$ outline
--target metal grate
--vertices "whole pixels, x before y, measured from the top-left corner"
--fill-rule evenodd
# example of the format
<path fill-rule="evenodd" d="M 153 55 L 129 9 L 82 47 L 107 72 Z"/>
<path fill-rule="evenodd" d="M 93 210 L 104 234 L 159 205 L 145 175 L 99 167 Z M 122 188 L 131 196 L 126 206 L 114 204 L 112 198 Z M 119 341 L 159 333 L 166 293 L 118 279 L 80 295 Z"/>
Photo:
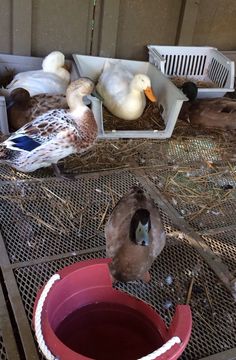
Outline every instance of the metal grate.
<path fill-rule="evenodd" d="M 210 269 L 206 266 L 202 260 L 186 241 L 170 237 L 169 236 L 167 245 L 162 253 L 158 258 L 152 268 L 152 280 L 150 284 L 146 284 L 137 281 L 131 284 L 119 284 L 118 287 L 148 302 L 153 305 L 165 320 L 168 324 L 173 313 L 174 307 L 177 303 L 185 303 L 190 280 L 194 273 L 196 278 L 193 290 L 191 303 L 193 314 L 193 330 L 190 342 L 181 359 L 197 359 L 229 349 L 236 346 L 235 332 L 236 330 L 236 306 L 232 301 L 231 297 L 219 283 Z M 28 267 L 19 268 L 14 271 L 30 324 L 32 317 L 33 305 L 38 288 L 46 282 L 58 269 L 80 260 L 105 256 L 105 252 L 98 252 L 78 257 L 71 257 Z M 168 286 L 166 280 L 170 275 L 174 282 Z M 205 291 L 206 287 L 210 300 L 209 304 Z M 166 310 L 167 305 L 171 303 L 171 308 Z"/>
<path fill-rule="evenodd" d="M 135 182 L 135 178 L 128 172 L 121 172 L 121 173 L 101 176 L 96 178 L 81 178 L 77 180 L 62 182 L 56 179 L 45 181 L 11 183 L 0 187 L 0 213 L 1 231 L 5 241 L 10 260 L 12 263 L 25 261 L 42 257 L 92 248 L 99 246 L 104 245 L 103 230 L 103 216 L 109 214 L 113 206 L 120 196 L 130 188 Z"/>
<path fill-rule="evenodd" d="M 2 336 L 0 334 L 0 359 L 3 360 L 7 360 L 7 356 L 6 351 L 3 340 Z"/>
<path fill-rule="evenodd" d="M 150 180 L 154 183 L 157 188 L 161 190 L 175 208 L 196 230 L 201 231 L 216 228 L 229 226 L 235 224 L 236 220 L 236 207 L 235 203 L 236 193 L 236 185 L 235 176 L 233 172 L 223 170 L 219 176 L 214 172 L 210 173 L 210 170 L 205 168 L 188 170 L 177 166 L 175 170 L 171 169 L 161 170 L 151 170 L 146 172 Z M 203 181 L 200 181 L 202 176 Z M 196 179 L 200 180 L 197 182 Z"/>
<path fill-rule="evenodd" d="M 31 173 L 25 173 L 18 171 L 17 171 L 9 166 L 1 164 L 0 179 L 0 181 L 6 181 L 23 180 L 27 180 L 45 177 L 52 176 L 53 174 L 53 172 L 51 168 L 47 168 L 41 169 Z"/>
<path fill-rule="evenodd" d="M 175 164 L 186 165 L 192 165 L 198 163 L 206 164 L 206 162 L 215 162 L 222 161 L 222 152 L 217 141 L 212 138 L 205 138 L 207 137 L 200 138 L 192 137 L 184 140 L 171 138 L 169 141 L 145 141 L 137 150 L 136 154 L 134 154 L 135 159 L 139 164 L 141 166 L 152 166 L 155 168 L 161 165 L 171 165 Z M 176 126 L 178 127 L 178 121 Z"/>
<path fill-rule="evenodd" d="M 96 248 L 105 245 L 103 230 L 104 223 L 116 201 L 137 181 L 134 175 L 129 170 L 97 176 L 82 176 L 76 180 L 63 182 L 56 179 L 34 180 L 3 183 L 0 187 L 0 218 L 3 236 L 11 263 L 14 263 L 14 273 L 30 326 L 32 318 L 33 307 L 37 291 L 58 269 L 84 259 L 101 257 L 105 257 L 105 251 L 96 251 Z M 173 313 L 175 305 L 179 303 L 185 303 L 191 279 L 195 278 L 191 299 L 191 305 L 193 313 L 193 329 L 190 342 L 181 359 L 186 360 L 198 359 L 236 347 L 236 307 L 231 296 L 219 282 L 215 275 L 184 237 L 173 225 L 171 220 L 164 211 L 160 210 L 162 219 L 167 235 L 167 245 L 151 269 L 152 280 L 148 285 L 138 281 L 131 284 L 118 284 L 118 287 L 152 304 L 168 324 Z M 160 181 L 166 180 L 170 171 L 148 171 L 149 178 L 158 186 Z M 21 264 L 34 259 L 41 259 L 38 264 Z M 44 260 L 41 258 L 55 255 L 62 258 Z M 76 251 L 84 251 L 84 255 L 75 255 L 67 254 Z M 222 247 L 222 255 L 226 254 Z"/>
<path fill-rule="evenodd" d="M 235 259 L 236 253 L 236 242 L 235 229 L 233 230 L 219 232 L 218 234 L 212 234 L 204 235 L 203 237 L 204 239 L 207 244 L 215 254 L 217 254 L 228 267 L 230 271 L 236 275 L 236 263 Z"/>

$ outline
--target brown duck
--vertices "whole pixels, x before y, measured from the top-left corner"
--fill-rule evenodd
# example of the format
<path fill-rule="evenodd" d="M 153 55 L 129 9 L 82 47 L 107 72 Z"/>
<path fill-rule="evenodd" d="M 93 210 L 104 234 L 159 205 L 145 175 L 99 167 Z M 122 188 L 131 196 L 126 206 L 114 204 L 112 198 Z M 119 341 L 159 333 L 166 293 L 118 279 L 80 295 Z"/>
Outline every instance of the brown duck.
<path fill-rule="evenodd" d="M 191 103 L 189 102 L 184 103 L 179 117 L 183 120 L 188 120 L 192 126 L 197 127 L 213 129 L 217 129 L 226 130 L 236 129 L 236 100 L 224 97 L 223 98 L 203 99 L 198 99 Z"/>
<path fill-rule="evenodd" d="M 164 247 L 166 239 L 165 234 L 159 213 L 152 199 L 147 196 L 141 188 L 134 186 L 129 193 L 122 197 L 113 210 L 111 215 L 105 227 L 106 249 L 108 257 L 112 258 L 110 265 L 110 271 L 114 280 L 127 282 L 141 279 L 147 282 L 150 278 L 149 270 L 153 262 L 160 253 Z"/>
<path fill-rule="evenodd" d="M 55 109 L 68 109 L 68 105 L 64 94 L 53 95 L 45 94 L 36 95 L 31 98 L 28 91 L 22 88 L 18 88 L 13 90 L 10 95 L 7 99 L 7 105 L 8 119 L 9 127 L 11 131 L 16 131 L 26 124 L 43 114 L 50 110 Z"/>

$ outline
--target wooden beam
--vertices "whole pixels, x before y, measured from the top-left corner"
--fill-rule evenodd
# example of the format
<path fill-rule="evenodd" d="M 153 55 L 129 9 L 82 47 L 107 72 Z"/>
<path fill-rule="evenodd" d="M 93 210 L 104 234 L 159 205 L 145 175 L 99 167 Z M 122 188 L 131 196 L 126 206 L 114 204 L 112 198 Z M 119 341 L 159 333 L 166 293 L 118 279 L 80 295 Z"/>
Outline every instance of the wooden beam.
<path fill-rule="evenodd" d="M 35 344 L 28 319 L 25 310 L 15 277 L 13 271 L 9 267 L 10 263 L 4 241 L 0 231 L 0 255 L 1 253 L 0 261 L 0 265 L 2 272 L 8 295 L 18 328 L 22 344 L 24 349 L 25 355 L 26 360 L 39 360 L 38 352 L 35 347 Z M 14 357 L 10 359 L 16 359 Z"/>
<path fill-rule="evenodd" d="M 5 347 L 8 359 L 20 360 L 19 354 L 18 353 L 14 335 L 10 320 L 8 311 L 3 292 L 1 286 L 0 287 L 0 327 L 2 335 L 4 347 Z"/>
<path fill-rule="evenodd" d="M 32 0 L 13 0 L 12 3 L 12 53 L 16 55 L 31 55 L 31 32 L 32 28 L 31 24 L 32 18 Z"/>
<path fill-rule="evenodd" d="M 199 8 L 200 0 L 183 0 L 181 11 L 179 26 L 177 34 L 176 45 L 184 45 L 188 46 L 192 45 L 195 27 L 196 22 Z"/>
<path fill-rule="evenodd" d="M 116 52 L 117 40 L 118 25 L 119 13 L 120 0 L 104 0 L 102 8 L 102 17 L 100 27 L 100 41 L 99 56 L 110 57 L 115 57 Z"/>

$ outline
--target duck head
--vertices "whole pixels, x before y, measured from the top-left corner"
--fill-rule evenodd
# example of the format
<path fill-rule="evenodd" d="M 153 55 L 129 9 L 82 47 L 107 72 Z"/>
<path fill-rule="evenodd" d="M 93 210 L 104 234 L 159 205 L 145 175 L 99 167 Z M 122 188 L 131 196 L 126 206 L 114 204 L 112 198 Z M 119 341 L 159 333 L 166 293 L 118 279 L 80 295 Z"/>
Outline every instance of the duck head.
<path fill-rule="evenodd" d="M 151 87 L 151 82 L 149 77 L 143 74 L 136 74 L 133 79 L 131 83 L 131 87 L 134 89 L 141 91 L 144 91 L 145 94 L 150 101 L 155 102 L 157 101 L 157 99 Z"/>
<path fill-rule="evenodd" d="M 68 105 L 71 111 L 76 110 L 77 106 L 79 105 L 83 105 L 83 97 L 91 94 L 94 88 L 94 84 L 93 81 L 88 78 L 84 77 L 72 82 L 68 87 L 66 93 L 66 97 Z"/>
<path fill-rule="evenodd" d="M 22 88 L 15 88 L 10 94 L 10 95 L 7 100 L 7 109 L 11 108 L 12 106 L 16 104 L 18 107 L 23 109 L 28 107 L 28 105 L 30 101 L 30 94 L 26 89 Z"/>
<path fill-rule="evenodd" d="M 182 92 L 188 97 L 189 101 L 194 101 L 197 97 L 198 93 L 198 89 L 196 84 L 194 82 L 188 81 L 184 83 L 181 88 Z"/>
<path fill-rule="evenodd" d="M 131 220 L 130 227 L 130 237 L 131 241 L 135 243 L 137 245 L 144 246 L 148 246 L 150 243 L 149 232 L 151 228 L 151 224 L 150 215 L 149 211 L 141 208 L 136 211 L 133 216 Z"/>
<path fill-rule="evenodd" d="M 59 51 L 54 51 L 45 57 L 42 63 L 42 68 L 44 72 L 49 72 L 57 74 L 61 78 L 69 83 L 70 79 L 70 74 L 65 67 L 65 58 L 64 54 Z"/>

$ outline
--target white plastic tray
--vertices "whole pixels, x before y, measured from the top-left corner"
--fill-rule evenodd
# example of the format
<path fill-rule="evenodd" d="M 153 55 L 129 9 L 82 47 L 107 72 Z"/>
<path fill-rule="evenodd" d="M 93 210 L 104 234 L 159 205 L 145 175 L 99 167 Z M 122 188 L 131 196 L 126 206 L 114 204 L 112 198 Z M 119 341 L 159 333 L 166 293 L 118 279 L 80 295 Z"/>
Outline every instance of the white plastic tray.
<path fill-rule="evenodd" d="M 99 129 L 99 138 L 150 138 L 165 139 L 171 137 L 174 128 L 182 105 L 183 101 L 188 101 L 184 94 L 173 85 L 173 83 L 151 64 L 146 62 L 127 60 L 122 60 L 120 59 L 127 68 L 134 73 L 143 73 L 147 75 L 151 78 L 152 86 L 154 92 L 158 99 L 158 104 L 163 106 L 162 116 L 166 125 L 165 130 L 157 131 L 159 130 L 151 130 L 123 131 L 115 129 L 111 131 L 104 131 L 103 120 L 103 111 L 102 102 L 96 98 L 90 97 L 92 103 L 92 107 Z M 96 83 L 103 69 L 104 63 L 108 58 L 80 55 L 74 54 L 73 57 L 80 76 L 85 76 L 91 78 Z M 116 61 L 118 60 L 109 58 L 110 61 Z"/>
<path fill-rule="evenodd" d="M 198 98 L 216 97 L 220 97 L 224 96 L 226 92 L 230 92 L 234 91 L 234 82 L 235 70 L 234 61 L 232 61 L 215 48 L 211 47 L 200 47 L 178 46 L 166 46 L 148 45 L 149 55 L 149 62 L 155 65 L 161 72 L 169 77 L 176 76 L 181 76 L 202 81 L 210 82 L 211 81 L 215 83 L 218 87 L 216 88 L 198 88 Z"/>
<path fill-rule="evenodd" d="M 4 54 L 0 54 L 0 74 L 5 72 L 6 68 L 15 70 L 16 73 L 26 71 L 34 70 L 38 70 L 42 68 L 42 64 L 43 58 L 36 57 L 22 56 L 10 55 Z M 5 135 L 9 134 L 8 120 L 7 115 L 5 97 L 0 95 L 0 131 Z M 78 78 L 77 68 L 74 63 L 69 60 L 66 61 L 72 63 L 71 75 L 71 79 L 74 80 Z"/>

